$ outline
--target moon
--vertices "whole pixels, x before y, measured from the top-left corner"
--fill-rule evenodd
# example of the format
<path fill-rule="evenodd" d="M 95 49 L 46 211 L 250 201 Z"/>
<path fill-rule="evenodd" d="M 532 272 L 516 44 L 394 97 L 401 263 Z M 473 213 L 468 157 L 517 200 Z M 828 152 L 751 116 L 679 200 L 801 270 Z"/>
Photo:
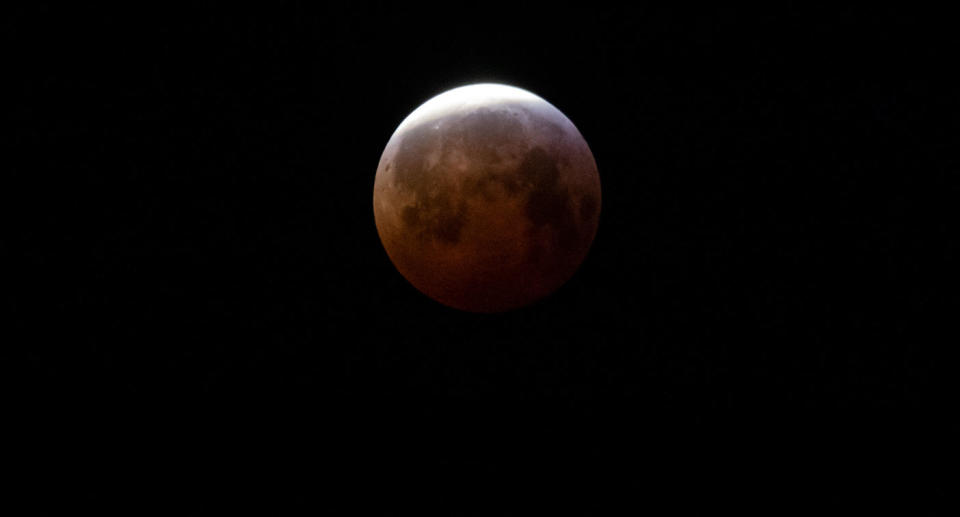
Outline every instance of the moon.
<path fill-rule="evenodd" d="M 427 100 L 400 123 L 385 147 L 376 172 L 373 197 L 375 224 L 382 243 L 395 268 L 418 290 L 442 304 L 465 311 L 483 313 L 501 312 L 528 305 L 554 292 L 574 274 L 586 256 L 596 234 L 601 204 L 601 188 L 596 162 L 583 136 L 567 117 L 547 101 L 528 91 L 507 85 L 484 83 L 455 88 Z"/>

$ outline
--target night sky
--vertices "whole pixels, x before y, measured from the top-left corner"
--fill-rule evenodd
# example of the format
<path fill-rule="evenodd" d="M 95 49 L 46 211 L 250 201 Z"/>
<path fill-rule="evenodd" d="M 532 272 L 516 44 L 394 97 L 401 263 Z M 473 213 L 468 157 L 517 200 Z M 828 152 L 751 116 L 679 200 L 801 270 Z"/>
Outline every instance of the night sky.
<path fill-rule="evenodd" d="M 538 11 L 479 4 L 436 11 L 396 3 L 372 8 L 269 2 L 256 9 L 205 4 L 183 9 L 57 7 L 35 2 L 6 10 L 0 25 L 7 50 L 4 114 L 13 148 L 0 192 L 7 215 L 0 244 L 6 272 L 2 300 L 12 425 L 32 439 L 13 442 L 69 490 L 45 490 L 40 502 L 61 498 L 78 508 L 172 509 L 186 515 L 230 507 L 349 514 L 539 515 L 696 514 L 707 511 L 862 510 L 866 507 L 942 510 L 947 483 L 920 465 L 947 460 L 942 445 L 952 428 L 955 341 L 940 331 L 958 296 L 944 275 L 957 260 L 956 230 L 947 224 L 956 202 L 957 97 L 946 50 L 955 36 L 934 14 L 840 8 L 741 10 L 691 7 Z M 400 120 L 424 101 L 450 88 L 474 82 L 502 82 L 533 91 L 563 111 L 584 135 L 597 161 L 604 195 L 598 232 L 586 261 L 567 285 L 537 304 L 505 314 L 469 314 L 439 305 L 409 285 L 388 260 L 374 226 L 371 191 L 380 154 Z"/>

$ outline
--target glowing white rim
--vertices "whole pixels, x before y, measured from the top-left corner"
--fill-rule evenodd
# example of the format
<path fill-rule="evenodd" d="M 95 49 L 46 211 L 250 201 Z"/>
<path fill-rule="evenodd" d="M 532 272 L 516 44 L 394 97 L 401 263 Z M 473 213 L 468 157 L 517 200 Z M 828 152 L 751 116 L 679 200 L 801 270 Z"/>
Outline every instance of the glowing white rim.
<path fill-rule="evenodd" d="M 470 110 L 481 106 L 500 103 L 521 103 L 544 104 L 552 107 L 549 103 L 540 97 L 526 90 L 508 85 L 492 83 L 480 83 L 454 88 L 438 95 L 425 102 L 404 119 L 395 131 L 398 133 L 407 128 L 441 118 L 451 113 Z"/>

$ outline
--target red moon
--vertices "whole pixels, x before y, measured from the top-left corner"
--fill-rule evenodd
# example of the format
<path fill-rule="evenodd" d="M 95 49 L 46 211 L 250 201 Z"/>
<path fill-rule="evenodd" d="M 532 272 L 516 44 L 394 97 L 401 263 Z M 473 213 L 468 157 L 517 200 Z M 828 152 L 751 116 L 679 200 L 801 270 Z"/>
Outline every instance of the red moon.
<path fill-rule="evenodd" d="M 582 135 L 567 117 L 547 101 L 523 89 L 497 84 L 475 84 L 450 90 L 425 102 L 401 122 L 384 149 L 375 177 L 373 204 L 376 227 L 386 252 L 398 271 L 421 292 L 442 304 L 465 311 L 485 313 L 500 312 L 524 306 L 551 294 L 570 278 L 583 261 L 596 234 L 601 204 L 600 180 L 594 158 Z"/>

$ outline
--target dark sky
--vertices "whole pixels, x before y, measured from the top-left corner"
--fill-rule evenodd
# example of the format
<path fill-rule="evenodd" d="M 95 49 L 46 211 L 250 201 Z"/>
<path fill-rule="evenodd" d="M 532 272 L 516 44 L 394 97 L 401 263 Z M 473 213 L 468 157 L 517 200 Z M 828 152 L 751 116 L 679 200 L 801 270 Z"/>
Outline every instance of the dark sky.
<path fill-rule="evenodd" d="M 940 508 L 944 480 L 917 480 L 920 461 L 943 459 L 940 440 L 951 428 L 954 341 L 940 336 L 940 324 L 958 301 L 944 274 L 957 258 L 956 233 L 946 222 L 956 199 L 957 90 L 949 80 L 951 32 L 931 13 L 842 8 L 741 10 L 690 7 L 537 11 L 481 4 L 427 10 L 402 5 L 358 8 L 271 2 L 256 9 L 206 3 L 189 8 L 64 9 L 33 1 L 27 8 L 8 7 L 0 25 L 7 49 L 5 118 L 15 150 L 5 170 L 3 256 L 12 259 L 2 307 L 10 320 L 4 355 L 27 434 L 39 438 L 78 506 L 199 509 L 263 504 L 318 512 L 335 504 L 364 516 L 437 510 L 446 515 L 520 515 L 562 513 L 611 516 L 623 495 L 633 511 L 690 515 L 711 508 L 780 510 L 837 503 L 854 512 L 866 505 Z M 538 304 L 499 316 L 461 313 L 428 300 L 398 275 L 381 247 L 372 218 L 372 185 L 380 153 L 398 123 L 419 104 L 446 89 L 481 80 L 528 88 L 560 108 L 578 127 L 595 154 L 604 191 L 600 227 L 589 257 L 568 284 Z M 500 503 L 519 495 L 527 504 Z"/>

